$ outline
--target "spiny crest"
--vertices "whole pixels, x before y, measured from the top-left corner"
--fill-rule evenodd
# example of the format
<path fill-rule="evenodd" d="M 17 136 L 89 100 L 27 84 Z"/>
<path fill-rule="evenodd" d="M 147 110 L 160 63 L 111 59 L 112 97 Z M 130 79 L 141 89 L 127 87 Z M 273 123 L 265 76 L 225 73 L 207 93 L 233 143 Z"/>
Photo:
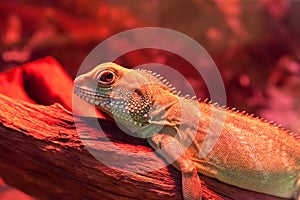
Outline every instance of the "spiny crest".
<path fill-rule="evenodd" d="M 228 112 L 232 112 L 239 115 L 244 116 L 245 116 L 258 120 L 262 122 L 270 125 L 288 133 L 290 135 L 294 137 L 295 139 L 300 140 L 300 133 L 295 133 L 282 127 L 282 125 L 276 123 L 276 122 L 264 119 L 264 118 L 256 116 L 253 115 L 255 114 L 250 114 L 245 111 L 241 111 L 234 107 L 233 108 L 222 106 L 221 106 L 217 103 L 213 103 L 212 101 L 207 98 L 206 97 L 202 102 L 208 104 L 212 105 L 216 107 L 224 109 Z M 200 99 L 199 101 L 201 102 L 202 101 Z"/>
<path fill-rule="evenodd" d="M 164 77 L 157 73 L 147 69 L 143 69 L 137 68 L 139 69 L 134 69 L 134 70 L 139 72 L 141 73 L 149 79 L 149 81 L 156 83 L 161 83 L 166 86 L 171 90 L 172 86 L 172 84 L 168 82 L 168 80 L 164 78 Z"/>
<path fill-rule="evenodd" d="M 290 135 L 297 139 L 300 139 L 300 134 L 294 133 L 292 131 L 288 130 L 283 127 L 282 126 L 281 124 L 277 124 L 277 123 L 271 120 L 268 120 L 264 118 L 256 116 L 253 115 L 255 114 L 250 114 L 245 111 L 241 111 L 235 108 L 231 108 L 227 107 L 226 110 L 230 112 L 234 112 L 235 113 L 243 116 L 247 116 L 257 120 L 263 123 L 265 123 L 277 128 L 288 133 Z"/>
<path fill-rule="evenodd" d="M 169 88 L 170 92 L 180 97 L 182 97 L 186 99 L 192 100 L 196 100 L 197 98 L 196 96 L 184 95 L 181 94 L 181 91 L 179 91 L 174 87 L 173 86 L 168 80 L 158 73 L 151 70 L 138 68 L 139 69 L 134 69 L 134 70 L 139 72 L 146 76 L 151 82 L 163 84 L 165 86 Z"/>

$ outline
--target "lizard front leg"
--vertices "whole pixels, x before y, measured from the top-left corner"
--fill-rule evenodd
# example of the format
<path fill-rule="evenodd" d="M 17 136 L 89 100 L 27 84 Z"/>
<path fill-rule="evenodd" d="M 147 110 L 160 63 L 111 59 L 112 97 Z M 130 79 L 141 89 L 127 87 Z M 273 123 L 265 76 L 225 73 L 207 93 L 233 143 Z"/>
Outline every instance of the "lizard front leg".
<path fill-rule="evenodd" d="M 191 160 L 189 160 L 185 154 L 185 150 L 183 146 L 173 137 L 166 134 L 158 133 L 149 138 L 148 139 L 148 143 L 156 149 L 161 149 L 162 155 L 167 161 L 177 168 L 182 172 L 182 189 L 184 200 L 201 200 L 202 196 L 201 183 L 195 166 Z M 173 162 L 176 157 L 178 159 L 174 162 Z"/>

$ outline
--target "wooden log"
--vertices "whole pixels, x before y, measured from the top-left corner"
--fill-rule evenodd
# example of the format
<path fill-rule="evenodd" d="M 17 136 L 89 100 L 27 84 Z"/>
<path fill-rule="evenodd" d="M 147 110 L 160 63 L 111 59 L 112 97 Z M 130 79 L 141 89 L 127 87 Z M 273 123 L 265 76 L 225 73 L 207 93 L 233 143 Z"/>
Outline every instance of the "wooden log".
<path fill-rule="evenodd" d="M 96 119 L 91 117 L 73 117 L 72 113 L 68 111 L 58 104 L 47 106 L 36 105 L 12 99 L 0 94 L 0 174 L 7 183 L 20 189 L 28 194 L 41 199 L 182 199 L 181 188 L 181 173 L 171 166 L 166 167 L 145 173 L 133 173 L 139 168 L 147 168 L 164 163 L 163 159 L 159 156 L 148 158 L 145 153 L 153 151 L 144 141 L 127 135 L 117 128 L 116 124 L 106 120 L 98 119 L 104 134 L 94 134 L 98 131 L 92 122 Z M 221 183 L 213 179 L 201 175 L 204 199 L 281 199 L 244 190 Z M 94 158 L 95 152 L 108 160 L 113 158 L 116 162 L 120 159 L 128 159 L 130 171 L 110 167 Z M 108 143 L 112 143 L 118 146 L 120 150 L 110 149 Z M 129 156 L 128 152 L 139 152 L 136 157 Z M 213 190 L 221 194 L 217 195 Z"/>

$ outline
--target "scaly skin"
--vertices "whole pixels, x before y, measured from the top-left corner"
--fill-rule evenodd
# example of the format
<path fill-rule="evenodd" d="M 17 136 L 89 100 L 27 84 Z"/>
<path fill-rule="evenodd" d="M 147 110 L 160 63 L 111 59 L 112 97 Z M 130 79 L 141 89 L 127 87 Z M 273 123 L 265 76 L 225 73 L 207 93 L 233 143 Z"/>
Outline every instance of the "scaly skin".
<path fill-rule="evenodd" d="M 270 123 L 243 113 L 237 112 L 208 103 L 195 100 L 177 95 L 159 76 L 154 73 L 144 70 L 129 70 L 113 63 L 105 63 L 96 67 L 91 71 L 76 78 L 74 92 L 83 99 L 113 117 L 116 121 L 138 137 L 146 138 L 151 146 L 156 149 L 163 149 L 162 153 L 163 157 L 177 168 L 182 171 L 182 187 L 184 199 L 189 200 L 201 199 L 201 187 L 198 172 L 235 186 L 280 197 L 299 199 L 300 187 L 300 140 L 292 133 Z M 212 122 L 222 125 L 220 135 L 210 152 L 202 158 L 201 149 L 206 137 L 214 134 L 214 129 L 210 126 Z M 188 117 L 196 120 L 183 120 L 184 113 L 188 113 Z M 220 117 L 223 113 L 227 116 L 224 120 Z"/>

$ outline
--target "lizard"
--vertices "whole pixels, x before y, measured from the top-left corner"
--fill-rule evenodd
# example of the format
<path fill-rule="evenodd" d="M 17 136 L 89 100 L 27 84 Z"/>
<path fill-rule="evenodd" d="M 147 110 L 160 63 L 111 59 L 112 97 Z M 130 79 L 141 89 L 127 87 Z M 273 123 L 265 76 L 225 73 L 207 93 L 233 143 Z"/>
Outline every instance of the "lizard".
<path fill-rule="evenodd" d="M 300 140 L 298 135 L 275 124 L 249 114 L 220 106 L 212 103 L 180 95 L 157 73 L 144 69 L 128 69 L 112 62 L 108 62 L 96 66 L 90 71 L 77 77 L 74 81 L 74 93 L 87 102 L 93 105 L 99 110 L 108 114 L 120 125 L 125 127 L 132 133 L 139 137 L 145 138 L 150 145 L 156 150 L 162 149 L 161 153 L 164 159 L 182 172 L 182 192 L 184 200 L 197 200 L 202 198 L 200 179 L 197 172 L 216 179 L 222 182 L 242 188 L 279 197 L 300 199 Z M 219 137 L 209 153 L 203 157 L 199 156 L 206 134 L 212 134 L 210 125 L 213 120 L 218 122 L 218 116 L 212 118 L 212 111 L 225 112 L 225 117 Z M 191 119 L 198 119 L 200 123 L 193 123 L 188 120 L 184 122 L 181 118 L 182 109 L 186 111 Z M 189 138 L 191 142 L 186 142 Z M 193 131 L 197 133 L 193 135 Z"/>

